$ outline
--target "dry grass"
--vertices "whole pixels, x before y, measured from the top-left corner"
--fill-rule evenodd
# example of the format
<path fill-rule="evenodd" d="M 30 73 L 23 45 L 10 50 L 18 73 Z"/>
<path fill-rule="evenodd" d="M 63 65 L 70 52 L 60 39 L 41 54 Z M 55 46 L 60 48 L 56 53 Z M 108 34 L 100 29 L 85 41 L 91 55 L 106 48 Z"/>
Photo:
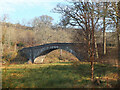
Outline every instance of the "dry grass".
<path fill-rule="evenodd" d="M 2 69 L 2 74 L 3 72 L 2 78 L 3 84 L 3 88 L 40 88 L 48 88 L 46 87 L 55 88 L 89 88 L 93 87 L 91 81 L 90 76 L 91 78 L 90 69 L 90 64 L 80 64 L 76 66 L 73 66 L 73 63 L 62 62 L 64 63 L 60 63 L 42 64 L 34 64 L 30 65 L 26 64 L 14 65 L 10 65 L 5 68 Z M 94 85 L 94 87 L 101 88 L 106 88 L 108 84 L 109 86 L 110 87 L 114 87 L 117 83 L 116 79 L 118 78 L 118 74 L 117 73 L 118 71 L 116 67 L 112 67 L 108 65 L 102 64 L 95 64 L 95 70 L 94 75 L 96 78 L 99 77 L 101 81 L 100 85 Z"/>

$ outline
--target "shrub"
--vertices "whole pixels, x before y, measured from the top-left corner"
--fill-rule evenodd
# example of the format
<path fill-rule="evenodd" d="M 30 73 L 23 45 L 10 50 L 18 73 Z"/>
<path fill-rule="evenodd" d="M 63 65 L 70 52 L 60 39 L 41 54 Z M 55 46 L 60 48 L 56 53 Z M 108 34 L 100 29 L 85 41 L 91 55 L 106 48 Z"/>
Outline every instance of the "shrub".
<path fill-rule="evenodd" d="M 21 42 L 16 45 L 19 47 L 24 47 L 24 44 Z"/>
<path fill-rule="evenodd" d="M 11 59 L 12 53 L 4 53 L 2 57 L 3 60 L 5 61 L 9 61 Z"/>

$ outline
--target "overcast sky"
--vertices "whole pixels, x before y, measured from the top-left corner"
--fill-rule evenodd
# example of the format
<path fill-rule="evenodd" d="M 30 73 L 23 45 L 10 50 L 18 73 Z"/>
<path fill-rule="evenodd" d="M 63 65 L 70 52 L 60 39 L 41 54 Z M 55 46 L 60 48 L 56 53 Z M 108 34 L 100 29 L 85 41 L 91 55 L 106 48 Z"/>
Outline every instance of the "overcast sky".
<path fill-rule="evenodd" d="M 25 22 L 30 20 L 36 16 L 47 15 L 53 17 L 54 20 L 53 23 L 57 23 L 58 22 L 60 18 L 60 14 L 54 13 L 51 11 L 58 3 L 63 3 L 66 1 L 64 0 L 0 0 L 0 16 L 2 16 L 4 14 L 8 14 L 9 18 L 9 21 L 13 23 L 21 22 L 19 23 L 23 22 L 24 19 Z"/>

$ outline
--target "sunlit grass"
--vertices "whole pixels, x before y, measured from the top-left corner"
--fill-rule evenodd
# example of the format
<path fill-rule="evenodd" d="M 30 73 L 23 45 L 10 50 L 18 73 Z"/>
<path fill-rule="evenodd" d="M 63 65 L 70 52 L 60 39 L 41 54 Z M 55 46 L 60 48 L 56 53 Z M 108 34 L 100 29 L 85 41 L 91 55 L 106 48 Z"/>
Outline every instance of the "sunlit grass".
<path fill-rule="evenodd" d="M 26 64 L 12 65 L 10 65 L 5 68 L 3 68 L 2 72 L 3 72 L 2 76 L 3 84 L 3 88 L 39 88 L 62 88 L 72 88 L 87 87 L 91 87 L 91 78 L 90 80 L 91 75 L 90 64 L 80 64 L 75 66 L 73 63 L 68 63 L 64 62 L 66 63 L 60 63 L 42 64 L 34 64 L 30 65 Z M 105 78 L 105 77 L 109 78 L 113 81 L 109 81 L 109 82 L 111 85 L 117 83 L 117 81 L 112 79 L 116 79 L 118 77 L 117 73 L 118 69 L 115 67 L 111 67 L 110 65 L 96 64 L 95 63 L 95 67 L 94 76 L 97 77 Z M 94 87 L 106 87 L 106 81 L 105 81 L 100 85 Z M 113 82 L 115 83 L 112 83 Z"/>

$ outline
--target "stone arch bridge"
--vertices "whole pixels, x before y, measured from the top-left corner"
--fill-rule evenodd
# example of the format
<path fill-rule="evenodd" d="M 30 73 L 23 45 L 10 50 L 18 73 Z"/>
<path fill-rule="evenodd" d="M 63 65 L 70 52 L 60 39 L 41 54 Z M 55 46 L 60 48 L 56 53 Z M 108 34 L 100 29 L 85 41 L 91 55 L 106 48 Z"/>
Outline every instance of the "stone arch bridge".
<path fill-rule="evenodd" d="M 71 53 L 79 59 L 80 61 L 83 60 L 86 53 L 85 47 L 84 49 L 85 44 L 81 43 L 48 43 L 50 44 L 46 44 L 37 46 L 24 48 L 18 51 L 18 53 L 22 56 L 26 57 L 28 61 L 34 63 L 35 59 L 38 57 L 42 57 L 47 54 L 54 50 L 58 49 L 62 49 Z"/>

